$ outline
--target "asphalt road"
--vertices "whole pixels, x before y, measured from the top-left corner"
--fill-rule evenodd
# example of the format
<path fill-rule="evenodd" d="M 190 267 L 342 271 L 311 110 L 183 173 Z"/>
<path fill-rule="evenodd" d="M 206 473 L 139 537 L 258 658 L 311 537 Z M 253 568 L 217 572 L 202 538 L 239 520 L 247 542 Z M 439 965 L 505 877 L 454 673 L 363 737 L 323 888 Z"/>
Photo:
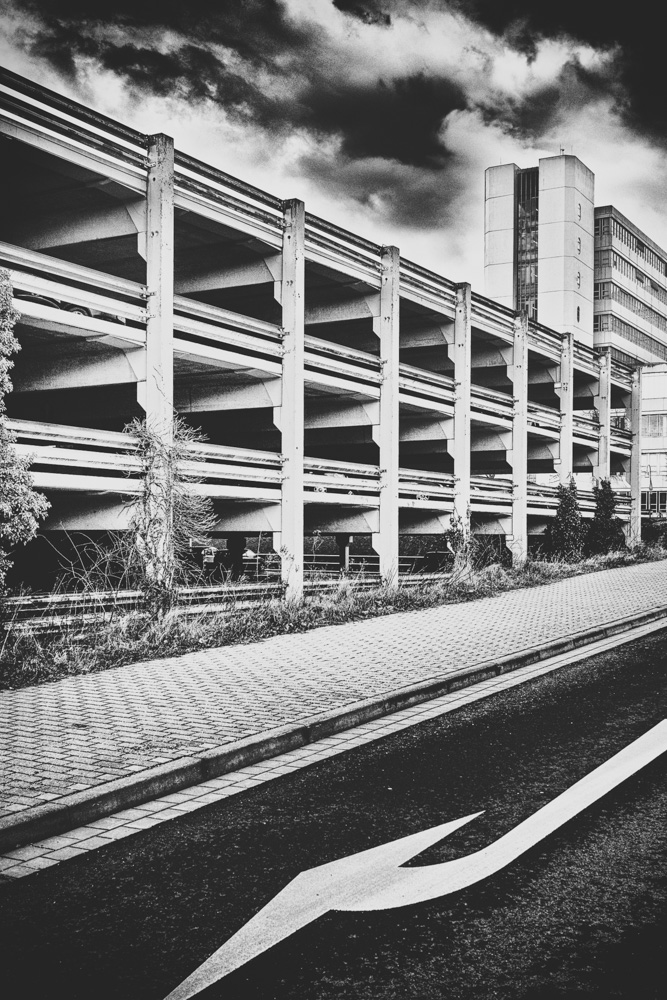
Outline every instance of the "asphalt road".
<path fill-rule="evenodd" d="M 2 976 L 9 998 L 20 1000 L 161 1000 L 302 871 L 482 810 L 484 814 L 409 862 L 410 867 L 446 861 L 489 845 L 667 716 L 667 637 L 643 640 L 319 764 L 7 886 L 0 891 L 0 938 L 3 948 Z M 472 887 L 432 901 L 386 911 L 327 913 L 198 995 L 204 1000 L 324 1000 L 346 998 L 401 1000 L 516 998 L 547 1000 L 588 997 L 645 1000 L 664 996 L 667 968 L 667 759 L 666 753 L 497 874 Z"/>

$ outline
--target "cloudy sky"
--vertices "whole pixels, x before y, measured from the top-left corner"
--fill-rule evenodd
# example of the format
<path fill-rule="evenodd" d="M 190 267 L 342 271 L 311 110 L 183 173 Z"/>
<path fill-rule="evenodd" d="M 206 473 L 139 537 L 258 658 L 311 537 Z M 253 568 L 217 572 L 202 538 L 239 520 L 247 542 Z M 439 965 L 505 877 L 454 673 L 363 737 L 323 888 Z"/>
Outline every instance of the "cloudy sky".
<path fill-rule="evenodd" d="M 483 174 L 485 166 L 510 161 L 526 167 L 562 148 L 579 156 L 596 174 L 596 204 L 613 203 L 663 246 L 667 246 L 667 119 L 665 115 L 662 33 L 654 22 L 657 5 L 639 3 L 621 17 L 596 0 L 342 0 L 2 0 L 0 64 L 141 130 L 172 134 L 180 148 L 283 198 L 301 197 L 311 211 L 378 242 L 398 245 L 405 256 L 483 291 Z"/>

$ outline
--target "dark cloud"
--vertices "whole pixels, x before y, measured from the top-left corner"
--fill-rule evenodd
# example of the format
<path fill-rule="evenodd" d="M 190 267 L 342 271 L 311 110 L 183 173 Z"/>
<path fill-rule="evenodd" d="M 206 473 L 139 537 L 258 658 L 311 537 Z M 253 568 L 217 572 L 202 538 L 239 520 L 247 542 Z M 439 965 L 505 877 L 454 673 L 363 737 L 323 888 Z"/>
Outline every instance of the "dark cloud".
<path fill-rule="evenodd" d="M 198 102 L 214 101 L 233 119 L 253 123 L 275 136 L 299 129 L 316 136 L 339 137 L 343 154 L 351 158 L 372 157 L 431 168 L 444 165 L 449 154 L 439 136 L 443 120 L 452 110 L 467 107 L 463 89 L 446 78 L 412 74 L 403 78 L 354 83 L 342 77 L 330 80 L 330 71 L 320 66 L 319 41 L 311 29 L 299 29 L 290 23 L 278 0 L 252 0 L 222 4 L 218 12 L 200 0 L 187 4 L 117 4 L 114 24 L 104 22 L 109 5 L 101 3 L 92 8 L 75 0 L 58 0 L 48 5 L 25 42 L 32 53 L 48 60 L 58 71 L 76 80 L 76 55 L 94 59 L 102 67 L 122 77 L 136 90 Z M 282 79 L 288 72 L 291 97 L 277 96 L 269 84 L 260 89 L 254 68 L 260 63 L 270 76 Z M 167 28 L 188 41 L 165 44 Z M 196 16 L 198 9 L 207 11 L 205 24 Z M 34 11 L 41 6 L 32 0 Z"/>
<path fill-rule="evenodd" d="M 451 111 L 466 108 L 466 98 L 460 87 L 446 78 L 434 78 L 418 74 L 384 83 L 381 79 L 374 86 L 313 88 L 302 98 L 308 108 L 308 123 L 312 129 L 342 136 L 342 152 L 352 158 L 379 157 L 417 166 L 434 167 L 441 166 L 450 154 L 442 142 L 439 135 L 443 120 Z"/>
<path fill-rule="evenodd" d="M 457 223 L 457 205 L 464 189 L 462 179 L 454 173 L 445 185 L 442 170 L 408 167 L 398 167 L 391 162 L 352 160 L 338 154 L 334 156 L 321 152 L 302 157 L 298 164 L 302 171 L 320 187 L 343 201 L 352 201 L 361 206 L 369 208 L 392 225 L 423 231 Z"/>
<path fill-rule="evenodd" d="M 231 69 L 208 48 L 192 44 L 184 44 L 164 53 L 157 47 L 127 43 L 116 44 L 108 38 L 99 39 L 76 29 L 60 27 L 50 33 L 40 32 L 30 41 L 31 52 L 46 59 L 62 74 L 76 81 L 77 67 L 74 55 L 94 58 L 101 67 L 122 76 L 133 89 L 140 91 L 149 91 L 156 95 L 198 102 L 213 101 L 223 106 L 230 118 L 271 126 L 275 119 L 275 104 L 243 76 Z"/>
<path fill-rule="evenodd" d="M 486 100 L 479 108 L 486 123 L 500 123 L 504 131 L 519 139 L 534 142 L 560 125 L 565 125 L 574 108 L 579 108 L 592 103 L 603 97 L 613 96 L 617 88 L 612 73 L 591 71 L 582 66 L 578 60 L 572 59 L 565 64 L 555 80 L 551 83 L 543 85 L 520 97 L 509 95 L 500 96 L 495 100 Z M 622 99 L 619 93 L 618 100 Z"/>
<path fill-rule="evenodd" d="M 474 98 L 444 70 L 415 72 L 418 53 L 410 52 L 409 67 L 401 75 L 371 74 L 374 52 L 368 52 L 368 65 L 353 73 L 327 49 L 326 29 L 318 26 L 316 17 L 295 20 L 282 0 L 54 0 L 12 0 L 22 21 L 24 47 L 77 85 L 83 60 L 115 74 L 138 96 L 150 94 L 218 105 L 230 119 L 253 126 L 277 141 L 295 130 L 322 141 L 326 149 L 336 148 L 336 159 L 312 154 L 298 164 L 306 174 L 340 196 L 377 207 L 391 223 L 424 228 L 455 224 L 452 207 L 465 188 L 465 148 L 453 153 L 443 139 L 443 125 L 453 111 L 472 110 L 518 140 L 532 143 L 566 122 L 571 112 L 610 95 L 626 124 L 667 144 L 667 124 L 663 110 L 661 33 L 643 17 L 616 19 L 603 5 L 572 0 L 551 4 L 522 0 L 328 0 L 341 14 L 361 27 L 349 34 L 356 39 L 369 35 L 377 46 L 406 18 L 428 32 L 433 11 L 450 11 L 466 19 L 473 33 L 479 26 L 531 60 L 543 39 L 571 39 L 612 54 L 601 69 L 591 71 L 573 57 L 555 79 L 521 94 L 485 94 L 485 88 L 468 83 Z"/>
<path fill-rule="evenodd" d="M 626 125 L 663 143 L 667 143 L 667 118 L 663 96 L 664 82 L 664 41 L 657 17 L 658 9 L 654 5 L 638 4 L 632 11 L 628 8 L 612 9 L 608 4 L 578 0 L 560 0 L 556 3 L 538 3 L 533 0 L 452 0 L 442 4 L 458 11 L 503 39 L 511 46 L 530 55 L 535 53 L 537 43 L 543 39 L 570 38 L 587 44 L 597 50 L 616 50 L 613 72 L 615 83 L 623 89 L 623 98 L 618 97 L 618 109 Z"/>
<path fill-rule="evenodd" d="M 82 37 L 92 37 L 100 30 L 117 29 L 119 33 L 152 32 L 156 34 L 167 31 L 177 32 L 194 43 L 222 46 L 254 64 L 270 63 L 276 54 L 298 50 L 312 41 L 313 29 L 298 26 L 291 21 L 281 0 L 222 0 L 218 3 L 205 0 L 98 0 L 93 3 L 88 0 L 21 0 L 20 9 L 23 14 L 32 15 L 39 26 L 37 44 L 43 44 L 50 39 L 57 39 L 65 45 L 69 37 L 75 47 Z"/>

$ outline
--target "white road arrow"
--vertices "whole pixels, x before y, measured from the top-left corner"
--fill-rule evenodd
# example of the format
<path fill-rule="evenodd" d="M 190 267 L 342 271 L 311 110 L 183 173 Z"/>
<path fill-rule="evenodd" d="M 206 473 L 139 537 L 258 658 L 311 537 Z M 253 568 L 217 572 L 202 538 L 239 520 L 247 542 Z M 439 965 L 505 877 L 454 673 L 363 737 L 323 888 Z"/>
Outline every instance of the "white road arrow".
<path fill-rule="evenodd" d="M 364 911 L 394 908 L 437 898 L 466 888 L 496 873 L 579 813 L 667 750 L 667 720 L 664 720 L 499 839 L 481 850 L 461 858 L 420 868 L 400 868 L 401 865 L 481 814 L 477 813 L 302 872 L 165 999 L 187 1000 L 329 911 Z"/>

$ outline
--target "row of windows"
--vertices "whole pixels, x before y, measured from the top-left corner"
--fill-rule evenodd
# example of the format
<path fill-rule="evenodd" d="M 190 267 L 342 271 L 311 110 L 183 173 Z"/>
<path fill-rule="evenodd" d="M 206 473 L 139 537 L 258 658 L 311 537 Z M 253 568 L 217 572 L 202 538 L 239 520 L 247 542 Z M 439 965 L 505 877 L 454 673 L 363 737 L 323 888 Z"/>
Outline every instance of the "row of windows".
<path fill-rule="evenodd" d="M 662 275 L 667 275 L 667 263 L 642 241 L 623 226 L 614 218 L 607 216 L 595 220 L 595 236 L 611 235 L 626 245 L 634 252 L 645 259 L 647 263 Z"/>
<path fill-rule="evenodd" d="M 531 168 L 517 174 L 516 191 L 517 217 L 517 256 L 516 305 L 518 310 L 527 312 L 529 318 L 537 320 L 537 298 L 538 288 L 537 255 L 539 206 L 539 168 Z"/>
<path fill-rule="evenodd" d="M 617 333 L 629 342 L 667 361 L 667 346 L 625 322 L 618 317 L 610 314 L 598 314 L 594 316 L 593 325 L 594 332 L 613 332 Z M 633 358 L 629 355 L 624 363 L 633 364 Z"/>
<path fill-rule="evenodd" d="M 594 284 L 594 300 L 611 299 L 617 302 L 625 308 L 644 319 L 660 330 L 667 332 L 667 318 L 614 283 L 610 282 L 599 282 Z"/>
<path fill-rule="evenodd" d="M 659 301 L 667 304 L 667 291 L 625 259 L 618 254 L 611 250 L 604 250 L 595 252 L 595 268 L 611 266 L 624 276 L 650 291 Z"/>
<path fill-rule="evenodd" d="M 642 512 L 667 512 L 667 492 L 663 491 L 643 491 L 641 495 L 641 508 Z"/>
<path fill-rule="evenodd" d="M 647 437 L 667 437 L 667 413 L 651 413 L 642 415 L 641 435 Z"/>

